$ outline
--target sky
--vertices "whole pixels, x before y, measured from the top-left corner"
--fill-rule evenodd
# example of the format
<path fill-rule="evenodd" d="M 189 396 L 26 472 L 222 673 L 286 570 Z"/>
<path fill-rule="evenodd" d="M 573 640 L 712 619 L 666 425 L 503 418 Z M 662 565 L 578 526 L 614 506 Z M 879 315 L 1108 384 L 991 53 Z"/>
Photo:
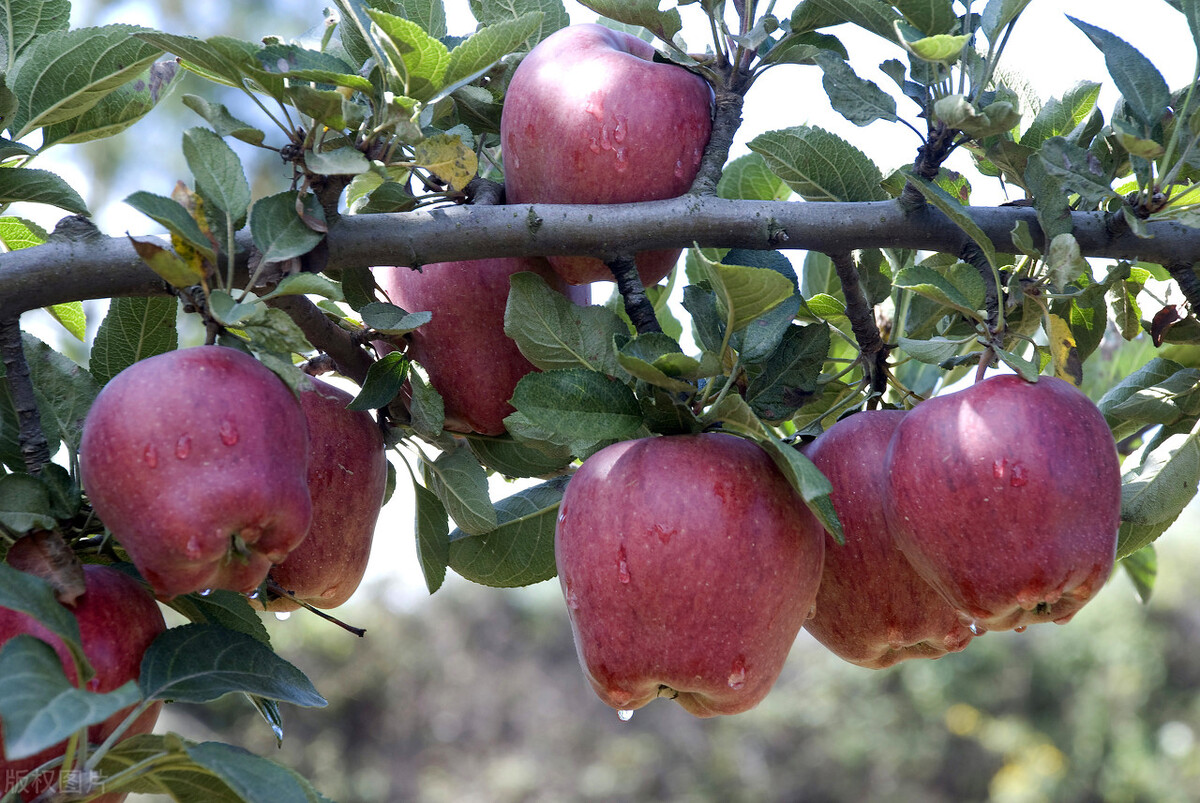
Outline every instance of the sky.
<path fill-rule="evenodd" d="M 1007 69 L 1021 73 L 1042 97 L 1059 95 L 1083 79 L 1104 81 L 1100 105 L 1106 116 L 1118 97 L 1106 72 L 1103 56 L 1067 18 L 1067 14 L 1118 34 L 1151 58 L 1173 88 L 1186 84 L 1193 74 L 1196 50 L 1182 16 L 1160 0 L 1033 0 L 1017 25 L 1006 54 Z M 869 155 L 885 173 L 913 160 L 919 141 L 906 126 L 879 122 L 858 129 L 832 110 L 820 86 L 821 73 L 817 68 L 784 66 L 767 71 L 746 100 L 743 123 L 731 156 L 747 153 L 745 142 L 764 131 L 799 125 L 814 125 L 837 131 Z M 426 595 L 413 544 L 411 496 L 402 467 L 398 491 L 382 517 L 367 581 L 387 588 L 390 603 L 408 607 Z M 872 35 L 846 26 L 835 31 L 847 45 L 858 74 L 890 91 L 895 85 L 876 68 L 881 61 L 902 56 L 901 50 Z M 121 204 L 117 200 L 95 210 L 100 227 L 108 233 L 153 233 L 150 222 Z M 153 3 L 105 3 L 95 17 L 87 13 L 94 23 L 125 22 L 155 26 L 158 14 Z M 65 147 L 52 150 L 35 165 L 61 173 L 91 203 L 92 183 Z M 702 50 L 709 31 L 696 4 L 682 8 L 685 25 L 683 35 L 692 50 Z M 475 27 L 466 0 L 446 0 L 450 33 L 465 36 Z M 995 181 L 974 181 L 973 203 L 990 204 L 1006 200 Z M 51 228 L 62 212 L 44 207 L 29 206 L 13 210 Z M 320 18 L 321 0 L 296 0 L 296 16 L 305 26 Z M 567 0 L 573 23 L 595 20 L 595 13 Z M 964 152 L 954 155 L 948 167 L 972 174 L 969 158 Z M 520 488 L 496 480 L 492 497 L 504 497 Z M 916 124 L 914 105 L 900 98 L 900 112 Z M 91 0 L 75 0 L 76 18 L 98 4 Z M 556 584 L 545 583 L 542 593 L 557 593 Z M 304 32 L 298 30 L 275 32 L 289 37 Z M 144 188 L 165 193 L 170 186 Z M 206 31 L 190 31 L 192 35 L 206 36 Z M 268 32 L 246 31 L 245 37 Z M 780 3 L 780 9 L 789 9 L 792 3 Z"/>

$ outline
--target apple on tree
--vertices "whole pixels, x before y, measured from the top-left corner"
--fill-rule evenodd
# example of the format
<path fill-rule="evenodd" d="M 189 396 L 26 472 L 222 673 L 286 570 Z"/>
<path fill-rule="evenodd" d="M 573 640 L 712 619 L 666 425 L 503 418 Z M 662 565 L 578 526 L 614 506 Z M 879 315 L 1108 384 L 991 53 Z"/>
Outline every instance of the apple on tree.
<path fill-rule="evenodd" d="M 312 505 L 312 523 L 303 543 L 270 571 L 270 577 L 291 594 L 267 602 L 268 610 L 285 611 L 299 607 L 298 600 L 320 608 L 334 608 L 345 602 L 356 590 L 366 570 L 376 523 L 383 503 L 387 477 L 387 465 L 382 432 L 370 413 L 346 409 L 353 397 L 349 393 L 315 378 L 311 388 L 300 393 L 300 402 L 306 416 L 310 438 L 308 484 Z"/>
<path fill-rule="evenodd" d="M 687 193 L 696 175 L 711 132 L 712 93 L 704 79 L 676 65 L 654 61 L 654 47 L 631 35 L 596 24 L 579 24 L 560 29 L 537 45 L 516 69 L 505 94 L 501 125 L 507 203 L 613 204 L 666 199 Z M 598 258 L 550 256 L 554 269 L 571 284 L 614 280 L 611 271 Z M 664 278 L 680 256 L 678 249 L 637 253 L 636 259 L 643 284 L 649 286 Z"/>
<path fill-rule="evenodd" d="M 644 438 L 610 445 L 588 458 L 571 479 L 561 503 L 555 538 L 556 562 L 581 664 L 594 690 L 607 705 L 622 711 L 637 709 L 659 696 L 673 697 L 690 713 L 702 717 L 743 712 L 760 702 L 773 685 L 816 596 L 824 547 L 822 527 L 770 458 L 757 444 L 724 433 Z"/>
<path fill-rule="evenodd" d="M 135 363 L 113 378 L 97 397 L 85 421 L 80 449 L 80 472 L 93 508 L 156 592 L 164 598 L 215 587 L 247 592 L 259 587 L 272 564 L 281 562 L 305 537 L 311 520 L 311 505 L 307 482 L 308 436 L 304 413 L 294 394 L 274 373 L 245 353 L 221 346 L 201 346 L 164 353 Z"/>
<path fill-rule="evenodd" d="M 165 621 L 154 599 L 141 584 L 128 575 L 111 567 L 93 564 L 84 566 L 85 590 L 71 608 L 78 622 L 83 652 L 96 674 L 85 684 L 88 691 L 105 694 L 138 677 L 143 654 L 155 638 L 166 629 Z M 49 643 L 59 655 L 66 675 L 72 684 L 78 683 L 75 664 L 61 640 L 28 614 L 0 607 L 0 647 L 17 635 L 30 634 Z M 65 752 L 65 742 L 24 759 L 8 760 L 0 742 L 0 793 L 8 791 L 28 773 Z M 106 740 L 132 710 L 124 709 L 102 722 L 88 727 L 88 740 L 95 745 Z M 147 708 L 120 739 L 151 732 L 163 705 L 159 702 Z M 30 800 L 50 788 L 58 777 L 58 773 L 47 773 L 24 791 L 24 800 Z M 113 793 L 96 799 L 102 803 L 118 803 L 125 798 L 125 793 Z"/>
<path fill-rule="evenodd" d="M 373 269 L 378 282 L 393 303 L 409 311 L 432 311 L 432 320 L 410 333 L 409 355 L 427 371 L 432 386 L 442 395 L 447 430 L 497 436 L 505 432 L 503 419 L 515 410 L 508 402 L 519 380 L 535 369 L 504 331 L 504 315 L 510 287 L 509 278 L 518 272 L 535 272 L 578 305 L 587 305 L 591 296 L 588 287 L 568 287 L 541 258 L 497 258 L 468 261 L 427 264 L 418 271 L 407 267 L 377 267 Z"/>
<path fill-rule="evenodd" d="M 933 658 L 965 648 L 973 633 L 959 621 L 957 613 L 914 569 L 897 547 L 886 524 L 884 510 L 885 460 L 892 435 L 907 413 L 901 410 L 866 410 L 838 421 L 802 450 L 834 486 L 830 499 L 843 527 L 845 543 L 839 546 L 827 532 L 823 574 L 816 600 L 816 612 L 803 626 L 821 643 L 846 661 L 869 668 L 884 668 L 909 658 Z"/>
<path fill-rule="evenodd" d="M 1018 629 L 1040 621 L 1068 621 L 1106 581 L 1113 567 L 1120 521 L 1121 475 L 1114 440 L 1101 412 L 1080 390 L 1059 378 L 1042 376 L 1034 384 L 1014 375 L 1001 375 L 917 405 L 897 426 L 887 452 L 886 517 L 897 543 L 919 574 L 941 592 L 968 624 L 980 630 Z"/>

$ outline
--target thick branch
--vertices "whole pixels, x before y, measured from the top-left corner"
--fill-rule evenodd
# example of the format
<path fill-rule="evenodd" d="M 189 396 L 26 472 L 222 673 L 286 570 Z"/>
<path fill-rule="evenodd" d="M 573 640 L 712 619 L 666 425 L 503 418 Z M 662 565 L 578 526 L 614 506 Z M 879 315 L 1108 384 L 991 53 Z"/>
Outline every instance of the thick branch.
<path fill-rule="evenodd" d="M 934 208 L 926 206 L 907 214 L 896 201 L 865 203 L 822 203 L 735 201 L 711 197 L 684 196 L 679 198 L 638 204 L 462 206 L 342 218 L 328 235 L 328 271 L 393 264 L 413 265 L 501 256 L 574 255 L 609 258 L 616 253 L 692 246 L 814 250 L 829 254 L 876 246 L 959 253 L 966 239 L 961 229 Z M 164 293 L 164 283 L 138 259 L 126 238 L 97 238 L 87 243 L 55 242 L 0 255 L 0 319 L 13 317 L 27 310 L 75 300 Z M 1157 264 L 1200 263 L 1200 231 L 1172 221 L 1148 221 L 1149 238 L 1108 231 L 1103 213 L 1072 212 L 1074 233 L 1084 256 L 1148 261 Z M 970 207 L 965 210 L 1002 253 L 1012 253 L 1011 232 L 1018 220 L 1028 224 L 1036 245 L 1045 246 L 1035 211 L 1019 207 Z M 246 249 L 254 247 L 247 232 L 238 241 Z"/>
<path fill-rule="evenodd" d="M 623 298 L 625 311 L 638 334 L 663 331 L 657 319 L 653 305 L 646 294 L 645 288 L 638 273 L 635 258 L 631 255 L 623 255 L 611 259 L 605 263 L 614 276 L 618 290 Z"/>
<path fill-rule="evenodd" d="M 744 93 L 739 91 L 723 89 L 716 93 L 714 103 L 714 119 L 709 141 L 705 149 L 699 170 L 690 190 L 691 195 L 715 195 L 720 178 L 735 136 L 742 122 L 742 111 L 744 104 Z"/>
<path fill-rule="evenodd" d="M 0 319 L 0 351 L 6 371 L 8 385 L 17 416 L 20 451 L 28 472 L 35 475 L 40 474 L 43 467 L 50 462 L 51 456 L 47 441 L 41 427 L 35 392 L 23 350 L 21 332 L 18 318 Z"/>
<path fill-rule="evenodd" d="M 1187 300 L 1194 314 L 1200 313 L 1200 279 L 1197 275 L 1192 262 L 1172 262 L 1165 265 L 1170 274 L 1177 284 Z"/>

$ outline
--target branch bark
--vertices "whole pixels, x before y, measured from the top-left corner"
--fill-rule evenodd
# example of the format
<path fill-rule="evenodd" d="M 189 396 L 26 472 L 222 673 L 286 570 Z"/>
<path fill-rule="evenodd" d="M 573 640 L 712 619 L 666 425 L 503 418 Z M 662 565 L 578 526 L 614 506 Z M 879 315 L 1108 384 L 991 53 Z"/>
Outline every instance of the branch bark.
<path fill-rule="evenodd" d="M 6 371 L 7 381 L 18 420 L 18 436 L 22 458 L 29 473 L 37 476 L 51 459 L 48 443 L 41 427 L 35 392 L 24 353 L 19 320 L 14 317 L 0 320 L 0 351 Z"/>
<path fill-rule="evenodd" d="M 883 394 L 887 385 L 887 351 L 870 304 L 862 287 L 858 271 L 850 252 L 842 252 L 829 255 L 834 265 L 846 302 L 846 312 L 851 324 L 851 328 L 860 351 L 860 358 L 873 395 Z"/>
<path fill-rule="evenodd" d="M 401 213 L 343 217 L 328 235 L 328 271 L 388 264 L 418 264 L 505 256 L 576 255 L 609 258 L 616 253 L 692 246 L 811 250 L 830 254 L 875 246 L 959 253 L 968 238 L 954 223 L 929 205 L 907 213 L 898 202 L 828 203 L 735 201 L 711 197 L 684 196 L 670 200 L 618 205 L 546 205 L 456 206 Z M 12 318 L 27 310 L 75 300 L 165 293 L 165 284 L 139 260 L 126 238 L 97 237 L 87 243 L 55 242 L 0 255 L 0 319 Z M 1071 219 L 1083 256 L 1147 261 L 1162 265 L 1200 262 L 1200 231 L 1172 221 L 1148 221 L 1149 238 L 1109 231 L 1103 213 L 1074 212 Z M 1046 246 L 1034 210 L 1020 207 L 970 207 L 965 210 L 1002 253 L 1012 253 L 1011 232 L 1018 220 L 1028 224 L 1036 245 Z M 242 232 L 238 243 L 246 249 L 254 248 L 248 233 Z"/>
<path fill-rule="evenodd" d="M 651 332 L 662 332 L 661 326 L 657 319 L 653 305 L 649 300 L 637 269 L 635 258 L 630 254 L 609 259 L 605 264 L 613 274 L 618 290 L 622 297 L 625 311 L 637 332 L 642 335 Z"/>

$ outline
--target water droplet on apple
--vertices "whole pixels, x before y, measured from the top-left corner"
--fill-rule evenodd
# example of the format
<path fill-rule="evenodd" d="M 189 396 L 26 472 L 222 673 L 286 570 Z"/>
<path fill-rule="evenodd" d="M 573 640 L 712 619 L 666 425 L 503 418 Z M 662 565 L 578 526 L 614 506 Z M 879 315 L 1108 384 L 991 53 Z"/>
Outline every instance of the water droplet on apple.
<path fill-rule="evenodd" d="M 682 159 L 676 161 L 675 165 L 674 174 L 676 177 L 682 179 L 684 176 L 684 165 Z"/>
<path fill-rule="evenodd" d="M 976 622 L 972 621 L 967 625 L 972 634 L 978 636 L 981 632 Z"/>
<path fill-rule="evenodd" d="M 626 135 L 626 130 L 627 121 L 625 117 L 619 115 L 615 117 L 615 124 L 612 135 L 615 142 L 619 144 L 624 142 Z"/>
<path fill-rule="evenodd" d="M 617 561 L 619 583 L 626 584 L 630 583 L 630 573 L 627 558 L 627 552 L 623 544 L 619 549 Z"/>
<path fill-rule="evenodd" d="M 189 435 L 185 433 L 177 440 L 174 449 L 174 453 L 177 458 L 181 460 L 185 459 L 189 456 L 191 449 L 192 441 Z"/>
<path fill-rule="evenodd" d="M 209 588 L 203 589 L 198 592 L 202 597 L 206 597 L 212 594 L 213 590 L 214 589 Z"/>
<path fill-rule="evenodd" d="M 603 119 L 604 114 L 602 105 L 592 100 L 589 100 L 584 107 L 585 112 L 599 120 Z"/>
<path fill-rule="evenodd" d="M 733 662 L 728 680 L 728 684 L 731 689 L 739 690 L 744 687 L 746 674 L 745 660 L 744 656 L 739 655 Z"/>
<path fill-rule="evenodd" d="M 1026 625 L 1022 625 L 1014 628 L 1014 632 L 1018 633 L 1022 633 L 1026 631 L 1027 627 Z"/>
<path fill-rule="evenodd" d="M 617 713 L 618 717 L 622 722 L 626 722 L 630 721 L 634 713 L 632 710 L 619 710 Z"/>
<path fill-rule="evenodd" d="M 279 611 L 275 613 L 275 618 L 280 621 L 286 621 L 291 615 L 291 611 Z"/>
<path fill-rule="evenodd" d="M 1021 463 L 1014 463 L 1011 468 L 1009 483 L 1013 487 L 1021 487 L 1026 485 L 1028 481 L 1025 468 Z"/>
<path fill-rule="evenodd" d="M 509 155 L 511 159 L 513 168 L 518 170 L 520 167 L 520 160 L 518 155 L 514 152 Z"/>
<path fill-rule="evenodd" d="M 625 146 L 621 146 L 616 149 L 616 168 L 617 172 L 624 172 L 628 167 L 628 158 L 627 149 Z"/>
<path fill-rule="evenodd" d="M 611 150 L 613 146 L 609 130 L 606 126 L 601 128 L 600 145 L 603 150 Z"/>
<path fill-rule="evenodd" d="M 222 442 L 227 446 L 233 446 L 239 441 L 239 433 L 235 424 L 231 419 L 227 419 L 220 424 L 219 433 Z"/>
<path fill-rule="evenodd" d="M 152 469 L 156 468 L 158 464 L 158 458 L 157 451 L 153 444 L 151 444 L 146 446 L 143 454 L 143 460 L 148 467 Z"/>
<path fill-rule="evenodd" d="M 1007 462 L 1006 458 L 1000 458 L 995 460 L 993 466 L 993 477 L 997 480 L 1003 480 L 1006 474 Z"/>
<path fill-rule="evenodd" d="M 595 137 L 591 137 L 589 143 L 589 150 L 594 154 L 598 154 L 602 151 L 598 141 Z"/>
<path fill-rule="evenodd" d="M 249 599 L 254 600 L 259 598 L 260 594 L 259 590 L 255 590 L 247 595 Z"/>

